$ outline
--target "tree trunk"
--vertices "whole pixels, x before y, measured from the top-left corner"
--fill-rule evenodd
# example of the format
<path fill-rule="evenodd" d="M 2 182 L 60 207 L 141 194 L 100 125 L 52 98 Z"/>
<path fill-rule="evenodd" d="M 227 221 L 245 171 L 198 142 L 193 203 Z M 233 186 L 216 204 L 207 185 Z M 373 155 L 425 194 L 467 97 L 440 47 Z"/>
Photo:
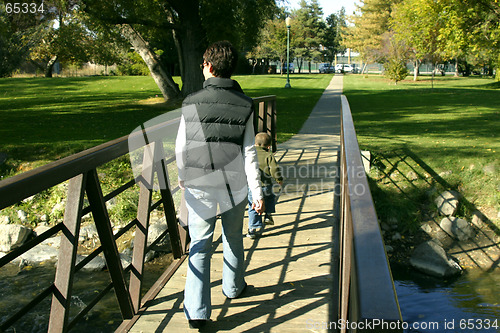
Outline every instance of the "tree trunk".
<path fill-rule="evenodd" d="M 420 66 L 421 62 L 417 59 L 416 61 L 415 59 L 414 66 L 414 81 L 418 81 L 419 71 Z"/>
<path fill-rule="evenodd" d="M 361 74 L 365 74 L 365 72 L 367 69 L 367 67 L 368 63 L 364 63 L 363 68 L 361 72 Z"/>
<path fill-rule="evenodd" d="M 184 62 L 182 56 L 181 42 L 180 42 L 178 34 L 176 30 L 177 29 L 172 29 L 172 34 L 174 42 L 176 47 L 178 58 L 179 71 L 180 73 L 181 78 L 184 77 Z M 169 22 L 173 24 L 173 20 L 169 20 L 171 21 Z"/>
<path fill-rule="evenodd" d="M 459 65 L 458 58 L 455 58 L 455 72 L 454 76 L 457 77 L 459 77 Z"/>
<path fill-rule="evenodd" d="M 158 57 L 141 35 L 128 24 L 121 25 L 121 31 L 134 48 L 137 53 L 142 57 L 149 69 L 153 78 L 158 86 L 165 100 L 172 100 L 180 97 L 180 92 L 178 84 L 175 83 L 170 73 L 160 61 Z"/>
<path fill-rule="evenodd" d="M 432 91 L 434 87 L 434 83 L 435 71 L 436 65 L 434 62 L 432 68 L 431 84 L 431 86 Z"/>
<path fill-rule="evenodd" d="M 56 55 L 49 60 L 46 66 L 45 73 L 45 77 L 48 78 L 52 78 L 52 76 L 53 68 L 58 58 L 58 56 Z"/>
<path fill-rule="evenodd" d="M 178 17 L 180 24 L 180 28 L 175 30 L 174 35 L 178 51 L 180 62 L 182 82 L 182 95 L 186 96 L 191 93 L 201 89 L 204 80 L 203 73 L 199 66 L 203 61 L 203 54 L 205 49 L 206 35 L 201 25 L 201 19 L 198 10 L 191 9 L 199 7 L 198 1 L 185 1 L 182 7 L 177 8 Z"/>
<path fill-rule="evenodd" d="M 200 39 L 191 31 L 186 31 L 186 34 L 182 40 L 181 46 L 183 62 L 182 79 L 182 95 L 186 96 L 191 93 L 201 89 L 204 80 L 203 73 L 199 66 L 203 61 L 203 49 L 200 44 Z M 187 30 L 191 30 L 188 27 Z"/>
<path fill-rule="evenodd" d="M 252 61 L 252 74 L 255 74 L 255 70 L 257 63 L 257 62 L 254 58 Z"/>
<path fill-rule="evenodd" d="M 499 54 L 497 61 L 496 68 L 496 72 L 495 77 L 496 81 L 500 81 L 500 56 Z"/>

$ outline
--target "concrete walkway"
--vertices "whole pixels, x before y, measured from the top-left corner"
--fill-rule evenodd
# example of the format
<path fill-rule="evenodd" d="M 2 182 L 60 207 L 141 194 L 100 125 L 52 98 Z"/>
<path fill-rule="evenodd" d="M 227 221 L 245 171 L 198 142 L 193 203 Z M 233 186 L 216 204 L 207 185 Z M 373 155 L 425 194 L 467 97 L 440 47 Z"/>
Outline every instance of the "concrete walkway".
<path fill-rule="evenodd" d="M 336 75 L 332 80 L 301 130 L 296 136 L 279 146 L 276 155 L 285 172 L 286 181 L 274 215 L 275 225 L 267 227 L 262 238 L 254 239 L 244 238 L 246 254 L 246 280 L 249 285 L 243 297 L 231 300 L 224 298 L 221 289 L 222 265 L 222 248 L 219 222 L 215 232 L 214 253 L 212 260 L 212 321 L 201 331 L 206 332 L 324 332 L 335 308 L 333 300 L 338 289 L 332 271 L 333 264 L 338 259 L 333 254 L 334 227 L 337 221 L 338 203 L 335 196 L 335 189 L 337 185 L 338 167 L 337 158 L 340 141 L 340 95 L 342 88 L 342 76 Z M 182 309 L 183 295 L 187 265 L 187 259 L 130 331 L 135 332 L 183 332 L 189 329 Z"/>
<path fill-rule="evenodd" d="M 319 100 L 305 123 L 299 133 L 286 142 L 279 145 L 278 149 L 298 149 L 309 148 L 340 149 L 340 98 L 343 88 L 343 75 L 335 75 Z M 279 119 L 279 110 L 277 110 L 278 114 L 278 123 L 283 120 Z"/>

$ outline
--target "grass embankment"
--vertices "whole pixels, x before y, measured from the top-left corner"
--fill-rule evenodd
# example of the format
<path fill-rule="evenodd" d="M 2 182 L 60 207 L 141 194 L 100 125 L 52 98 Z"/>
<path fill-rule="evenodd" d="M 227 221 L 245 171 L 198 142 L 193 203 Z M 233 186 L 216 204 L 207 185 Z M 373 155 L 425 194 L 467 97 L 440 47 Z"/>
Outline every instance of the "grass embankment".
<path fill-rule="evenodd" d="M 416 82 L 409 80 L 403 81 L 396 86 L 380 76 L 363 76 L 351 75 L 344 77 L 344 92 L 348 98 L 352 111 L 359 142 L 362 149 L 370 150 L 374 156 L 373 161 L 378 168 L 372 176 L 377 185 L 372 189 L 379 216 L 383 221 L 398 220 L 411 229 L 435 214 L 429 207 L 434 193 L 443 189 L 444 181 L 462 194 L 464 199 L 480 210 L 498 224 L 500 182 L 499 178 L 500 126 L 499 115 L 500 85 L 491 79 L 442 77 L 436 78 L 432 90 L 430 79 L 425 77 Z M 420 167 L 412 154 L 430 167 L 440 177 L 436 177 Z M 470 220 L 469 206 L 463 204 L 458 214 Z"/>
<path fill-rule="evenodd" d="M 139 125 L 168 111 L 179 107 L 179 103 L 172 105 L 164 104 L 160 91 L 151 77 L 87 77 L 85 78 L 17 78 L 0 80 L 0 179 L 8 177 L 111 140 L 128 134 Z M 332 75 L 291 75 L 291 82 L 293 89 L 284 89 L 286 77 L 278 75 L 264 76 L 236 76 L 246 94 L 252 97 L 277 94 L 278 129 L 278 140 L 282 142 L 288 139 L 299 130 L 323 91 L 330 81 Z M 35 225 L 44 212 L 50 215 L 52 207 L 59 202 L 65 194 L 65 188 L 61 187 L 40 195 L 32 201 L 13 207 L 10 212 L 2 211 L 0 215 L 8 215 L 11 222 L 18 222 L 16 210 L 27 210 L 28 221 Z M 102 174 L 109 175 L 102 186 L 116 185 L 115 177 L 119 179 L 126 177 L 129 166 L 127 159 L 122 159 L 106 167 Z M 118 202 L 118 210 L 121 214 L 134 204 L 126 203 L 122 205 Z M 50 218 L 54 219 L 60 217 L 62 211 Z M 35 206 L 37 214 L 28 212 Z"/>

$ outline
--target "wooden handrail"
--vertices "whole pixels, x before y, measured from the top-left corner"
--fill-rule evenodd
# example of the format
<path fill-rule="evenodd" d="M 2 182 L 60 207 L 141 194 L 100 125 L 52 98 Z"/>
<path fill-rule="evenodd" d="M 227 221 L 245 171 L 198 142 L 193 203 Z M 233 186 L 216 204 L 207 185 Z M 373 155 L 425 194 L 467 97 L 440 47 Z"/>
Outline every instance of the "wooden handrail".
<path fill-rule="evenodd" d="M 402 332 L 402 325 L 395 325 L 402 320 L 400 310 L 382 236 L 364 168 L 348 101 L 342 94 L 341 99 L 341 215 L 341 266 L 340 270 L 341 280 L 340 305 L 339 318 L 353 322 L 363 322 L 380 323 L 380 326 L 373 327 L 375 332 L 383 331 Z M 382 322 L 388 326 L 382 327 Z"/>

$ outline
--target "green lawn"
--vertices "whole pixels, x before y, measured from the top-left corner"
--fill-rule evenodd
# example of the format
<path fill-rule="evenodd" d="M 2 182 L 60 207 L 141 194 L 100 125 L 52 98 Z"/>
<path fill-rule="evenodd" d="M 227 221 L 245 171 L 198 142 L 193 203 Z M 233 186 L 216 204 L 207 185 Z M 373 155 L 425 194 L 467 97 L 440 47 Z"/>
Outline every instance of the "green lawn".
<path fill-rule="evenodd" d="M 500 132 L 500 85 L 491 79 L 475 77 L 467 78 L 437 77 L 432 90 L 429 76 L 417 81 L 407 80 L 395 85 L 380 76 L 349 75 L 344 77 L 344 93 L 348 97 L 354 120 L 360 146 L 366 150 L 391 156 L 393 152 L 404 148 L 410 150 L 454 187 L 478 207 L 485 209 L 491 218 L 498 220 L 497 212 L 500 208 L 499 194 L 500 144 L 499 136 Z"/>
<path fill-rule="evenodd" d="M 128 134 L 140 124 L 178 106 L 167 107 L 162 101 L 160 92 L 152 78 L 148 77 L 96 77 L 74 78 L 9 78 L 0 80 L 0 152 L 8 155 L 7 163 L 0 167 L 0 176 L 6 176 L 18 173 L 105 142 Z M 291 75 L 292 89 L 284 89 L 286 77 L 278 75 L 264 76 L 236 76 L 242 87 L 249 96 L 277 95 L 279 141 L 284 141 L 298 131 L 332 77 L 331 75 Z"/>
<path fill-rule="evenodd" d="M 16 78 L 0 80 L 0 114 L 2 125 L 0 129 L 0 149 L 14 159 L 13 163 L 23 165 L 27 162 L 40 161 L 44 162 L 57 159 L 121 136 L 132 130 L 140 123 L 157 115 L 164 110 L 147 105 L 143 105 L 139 101 L 161 94 L 151 77 L 89 77 L 87 78 Z"/>

